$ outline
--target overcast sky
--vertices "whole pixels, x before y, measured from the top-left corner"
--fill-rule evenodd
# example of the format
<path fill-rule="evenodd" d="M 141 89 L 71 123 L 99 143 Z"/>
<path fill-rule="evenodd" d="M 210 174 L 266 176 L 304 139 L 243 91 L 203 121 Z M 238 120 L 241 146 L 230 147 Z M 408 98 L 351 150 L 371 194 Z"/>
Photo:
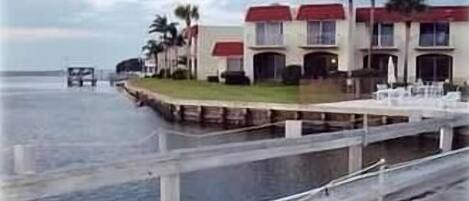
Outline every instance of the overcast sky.
<path fill-rule="evenodd" d="M 80 64 L 95 65 L 99 68 L 112 69 L 117 62 L 124 59 L 139 56 L 141 47 L 149 37 L 146 32 L 148 25 L 153 19 L 155 14 L 167 15 L 175 20 L 172 15 L 172 11 L 177 4 L 191 2 L 200 6 L 201 18 L 200 24 L 234 25 L 242 23 L 245 11 L 248 5 L 266 4 L 277 2 L 293 4 L 308 3 L 337 2 L 346 2 L 347 0 L 212 0 L 0 0 L 0 69 L 5 70 L 25 70 L 60 69 L 64 67 L 67 60 L 69 64 Z M 430 0 L 431 4 L 460 4 L 469 5 L 469 0 Z M 356 0 L 358 4 L 365 5 L 369 0 Z"/>

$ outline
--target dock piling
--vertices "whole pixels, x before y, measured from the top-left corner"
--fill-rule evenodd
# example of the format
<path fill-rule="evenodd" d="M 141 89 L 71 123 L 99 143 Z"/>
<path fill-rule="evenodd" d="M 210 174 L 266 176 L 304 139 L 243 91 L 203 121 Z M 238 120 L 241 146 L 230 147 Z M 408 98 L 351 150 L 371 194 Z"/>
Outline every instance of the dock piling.
<path fill-rule="evenodd" d="M 22 175 L 35 174 L 35 160 L 33 146 L 31 145 L 15 145 L 14 148 L 14 170 L 16 174 Z"/>
<path fill-rule="evenodd" d="M 301 138 L 302 136 L 302 121 L 294 120 L 289 120 L 285 121 L 285 137 L 288 138 Z"/>
<path fill-rule="evenodd" d="M 166 153 L 168 151 L 167 140 L 167 135 L 164 131 L 160 130 L 160 132 L 158 134 L 158 141 L 159 151 L 162 153 Z"/>
<path fill-rule="evenodd" d="M 349 173 L 353 173 L 358 171 L 361 170 L 362 166 L 362 145 L 353 145 L 355 146 L 350 146 L 348 149 L 348 165 Z"/>
<path fill-rule="evenodd" d="M 445 127 L 440 128 L 440 133 L 439 146 L 441 151 L 444 152 L 448 152 L 452 150 L 452 146 L 454 134 L 453 128 L 449 126 L 445 126 Z"/>
<path fill-rule="evenodd" d="M 171 175 L 161 176 L 160 181 L 160 200 L 163 201 L 180 201 L 180 177 L 177 173 L 177 175 Z"/>

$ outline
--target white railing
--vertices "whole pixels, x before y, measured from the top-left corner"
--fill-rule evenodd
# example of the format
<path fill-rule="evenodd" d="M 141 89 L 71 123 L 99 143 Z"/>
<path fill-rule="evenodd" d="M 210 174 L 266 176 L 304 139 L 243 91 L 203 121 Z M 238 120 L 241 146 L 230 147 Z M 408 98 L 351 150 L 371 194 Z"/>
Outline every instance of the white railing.
<path fill-rule="evenodd" d="M 454 40 L 453 34 L 444 34 L 440 35 L 436 34 L 423 34 L 418 36 L 418 42 L 417 40 L 418 48 L 424 48 L 422 49 L 429 48 L 449 48 L 453 47 L 455 43 Z"/>
<path fill-rule="evenodd" d="M 362 156 L 361 147 L 371 143 L 440 130 L 440 141 L 440 145 L 443 151 L 448 151 L 451 147 L 453 134 L 451 129 L 469 124 L 469 120 L 464 117 L 454 117 L 446 119 L 433 119 L 410 123 L 395 124 L 378 127 L 374 127 L 352 130 L 302 136 L 301 128 L 288 128 L 289 124 L 286 124 L 286 139 L 272 139 L 238 143 L 234 143 L 176 150 L 167 150 L 165 133 L 158 133 L 160 153 L 153 154 L 96 165 L 89 165 L 81 167 L 73 167 L 47 171 L 37 175 L 19 175 L 9 178 L 2 178 L 0 184 L 5 200 L 14 201 L 34 200 L 41 197 L 58 195 L 77 191 L 95 189 L 101 187 L 154 178 L 161 177 L 161 192 L 162 200 L 178 201 L 174 199 L 165 199 L 167 195 L 179 197 L 179 185 L 171 185 L 179 183 L 179 174 L 208 169 L 288 156 L 345 148 L 349 148 L 349 166 L 358 162 L 361 166 Z M 18 149 L 16 158 L 20 161 L 26 159 L 25 155 L 31 152 L 26 149 Z M 288 132 L 301 132 L 297 134 L 288 136 Z M 28 163 L 17 163 L 27 168 Z"/>
<path fill-rule="evenodd" d="M 317 35 L 313 33 L 307 33 L 307 45 L 312 45 L 310 46 L 319 45 L 324 46 L 328 45 L 332 46 L 333 45 L 337 45 L 337 34 L 335 33 L 327 34 L 323 34 Z"/>
<path fill-rule="evenodd" d="M 259 35 L 256 34 L 256 38 L 255 45 L 258 46 L 280 46 L 284 45 L 284 35 L 280 33 L 267 33 L 269 34 Z"/>

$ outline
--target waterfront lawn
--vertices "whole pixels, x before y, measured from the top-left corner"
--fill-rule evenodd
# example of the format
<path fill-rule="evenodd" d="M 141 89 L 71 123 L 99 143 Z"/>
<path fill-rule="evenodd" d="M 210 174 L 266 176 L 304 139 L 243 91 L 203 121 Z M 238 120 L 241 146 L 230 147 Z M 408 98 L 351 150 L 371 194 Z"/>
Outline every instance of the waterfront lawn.
<path fill-rule="evenodd" d="M 345 95 L 341 93 L 339 89 L 335 87 L 321 86 L 312 88 L 310 85 L 298 86 L 287 86 L 277 83 L 266 83 L 249 86 L 234 86 L 217 83 L 211 83 L 203 81 L 189 80 L 177 80 L 163 79 L 147 78 L 133 81 L 134 86 L 142 87 L 158 93 L 166 95 L 175 98 L 187 99 L 204 100 L 240 101 L 253 102 L 289 103 L 318 103 L 338 101 L 344 99 Z"/>

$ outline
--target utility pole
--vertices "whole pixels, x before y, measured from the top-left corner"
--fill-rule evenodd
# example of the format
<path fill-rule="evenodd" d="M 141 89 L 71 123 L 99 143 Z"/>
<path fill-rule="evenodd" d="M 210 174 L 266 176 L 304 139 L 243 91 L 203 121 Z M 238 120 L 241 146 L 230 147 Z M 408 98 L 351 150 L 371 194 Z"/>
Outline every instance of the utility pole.
<path fill-rule="evenodd" d="M 371 2 L 370 14 L 369 31 L 370 40 L 368 52 L 368 63 L 367 67 L 371 69 L 372 67 L 373 48 L 373 37 L 374 33 L 375 15 L 375 0 L 370 0 Z M 379 44 L 379 41 L 378 42 Z"/>

